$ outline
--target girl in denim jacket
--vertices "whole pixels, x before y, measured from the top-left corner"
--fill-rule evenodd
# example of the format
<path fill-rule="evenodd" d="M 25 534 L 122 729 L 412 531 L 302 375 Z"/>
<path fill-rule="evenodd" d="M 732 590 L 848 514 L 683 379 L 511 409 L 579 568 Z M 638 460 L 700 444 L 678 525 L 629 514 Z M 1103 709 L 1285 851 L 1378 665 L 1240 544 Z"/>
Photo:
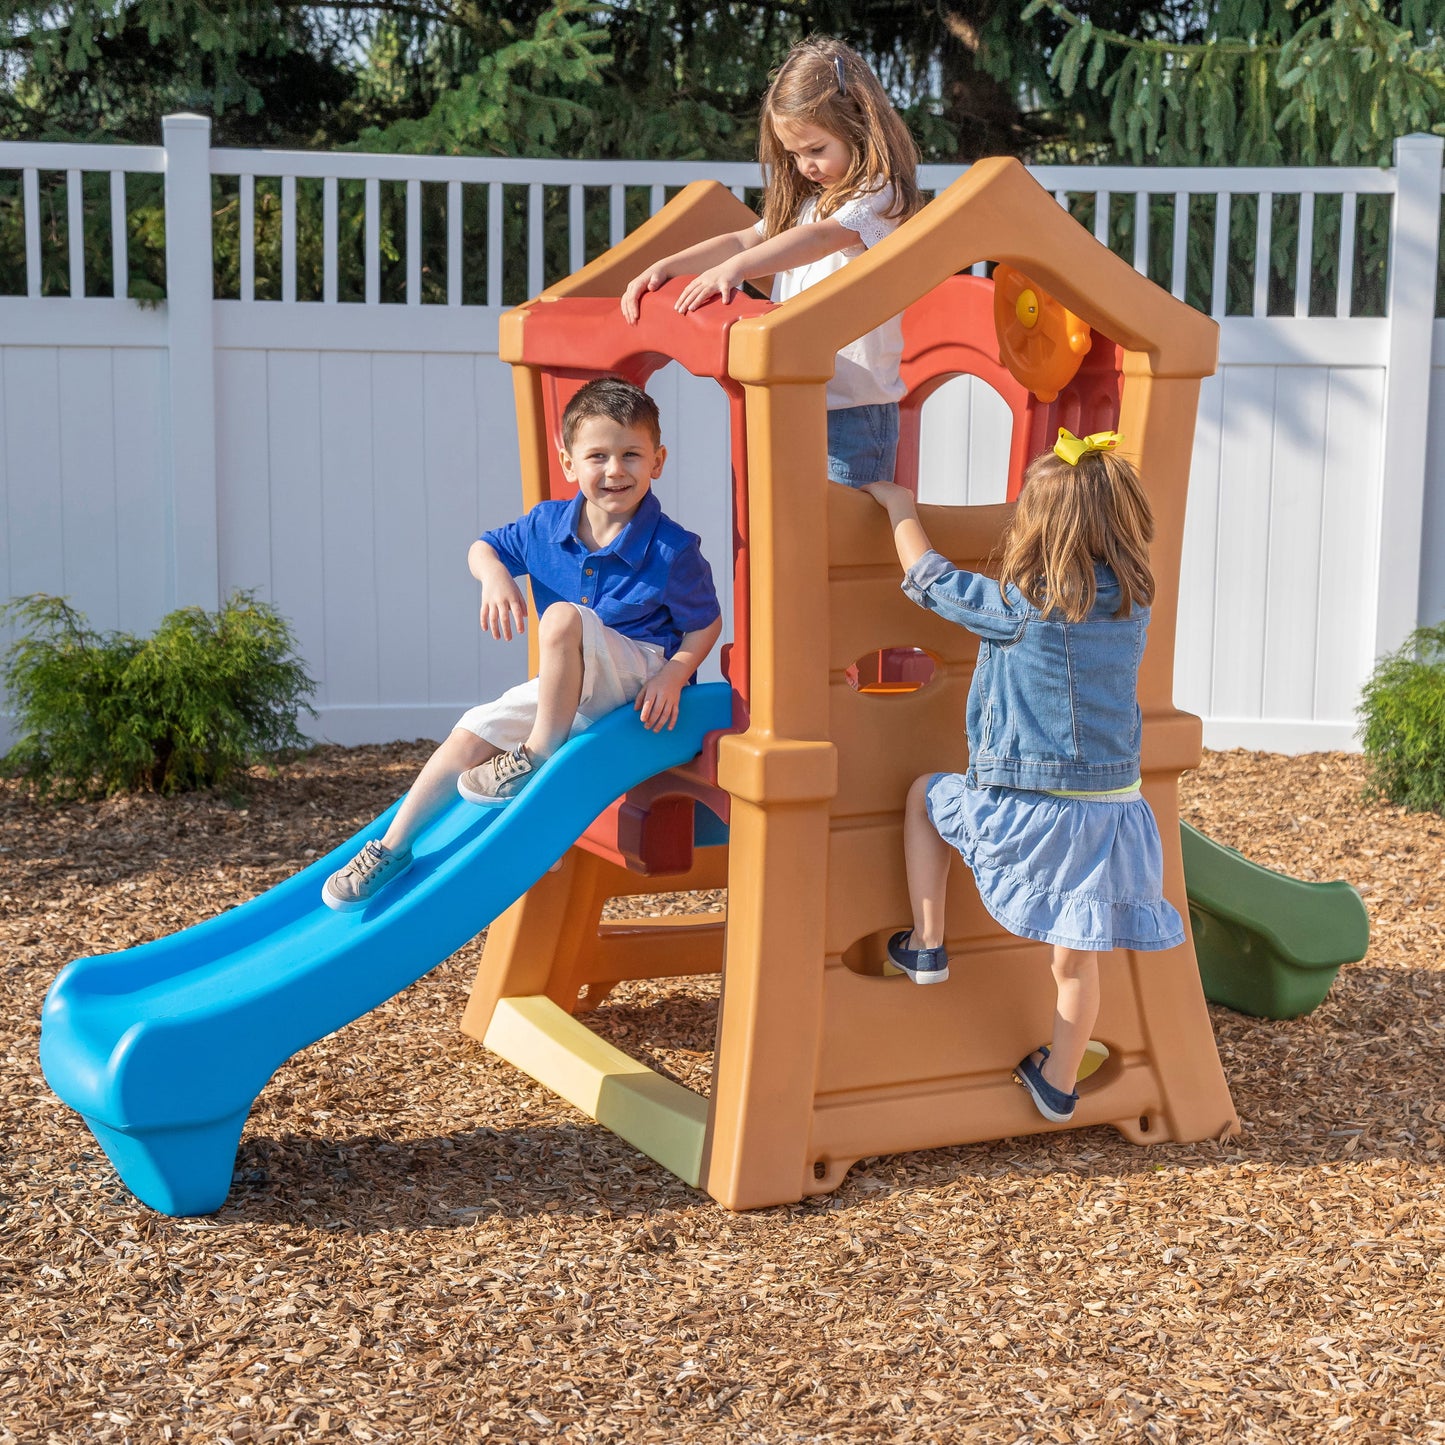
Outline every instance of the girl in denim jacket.
<path fill-rule="evenodd" d="M 1023 1058 L 1014 1072 L 1046 1119 L 1070 1120 L 1078 1097 L 1073 1085 L 1099 1010 L 1098 952 L 1167 949 L 1184 942 L 1182 919 L 1162 895 L 1162 851 L 1156 820 L 1140 792 L 1141 723 L 1136 686 L 1154 588 L 1147 555 L 1154 523 L 1137 471 L 1113 451 L 1120 438 L 1112 432 L 1079 439 L 1062 429 L 1055 449 L 1033 460 L 1003 543 L 999 580 L 955 568 L 929 545 L 910 492 L 893 484 L 870 489 L 888 512 L 905 577 L 902 589 L 914 602 L 975 632 L 982 639 L 967 704 L 968 772 L 924 774 L 908 793 L 903 838 L 914 925 L 889 939 L 889 958 L 918 984 L 944 981 L 949 973 L 944 941 L 945 887 L 952 848 L 969 864 L 986 910 L 1014 935 L 1051 943 L 1057 995 L 1051 1044 Z"/>

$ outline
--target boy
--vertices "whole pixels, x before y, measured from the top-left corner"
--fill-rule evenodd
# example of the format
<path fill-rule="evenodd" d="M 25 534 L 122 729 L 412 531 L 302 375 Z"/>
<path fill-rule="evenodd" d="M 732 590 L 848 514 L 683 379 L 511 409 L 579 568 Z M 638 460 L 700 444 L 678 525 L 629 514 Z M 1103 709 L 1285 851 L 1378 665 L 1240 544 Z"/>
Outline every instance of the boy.
<path fill-rule="evenodd" d="M 468 566 L 482 586 L 481 627 L 495 638 L 509 640 L 526 629 L 527 605 L 514 577 L 529 574 L 538 615 L 539 676 L 466 713 L 424 766 L 383 838 L 373 839 L 322 887 L 324 903 L 343 912 L 361 908 L 412 865 L 411 843 L 455 788 L 475 804 L 499 807 L 514 798 L 569 736 L 631 701 L 649 730 L 675 727 L 680 691 L 707 656 L 721 631 L 720 607 L 698 538 L 665 516 L 651 489 L 665 462 L 656 403 L 641 388 L 614 376 L 584 384 L 563 412 L 561 464 L 567 479 L 581 489 L 572 501 L 544 501 L 513 523 L 486 533 L 469 549 Z"/>

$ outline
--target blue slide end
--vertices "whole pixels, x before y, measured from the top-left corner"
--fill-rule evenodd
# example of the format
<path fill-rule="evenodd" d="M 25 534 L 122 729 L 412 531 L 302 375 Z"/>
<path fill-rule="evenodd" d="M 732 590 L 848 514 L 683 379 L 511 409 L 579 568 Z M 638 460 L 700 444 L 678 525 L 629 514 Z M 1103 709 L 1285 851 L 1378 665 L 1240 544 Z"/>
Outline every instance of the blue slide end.
<path fill-rule="evenodd" d="M 278 1067 L 294 1053 L 375 1008 L 465 945 L 539 879 L 603 810 L 632 786 L 697 756 L 706 733 L 732 726 L 732 692 L 724 682 L 685 687 L 674 730 L 647 732 L 631 709 L 620 709 L 567 743 L 508 806 L 486 810 L 458 798 L 429 825 L 413 847 L 415 865 L 364 910 L 340 914 L 322 904 L 321 885 L 371 837 L 380 837 L 394 808 L 317 863 L 245 904 L 183 931 L 122 952 L 75 960 L 60 973 L 44 1001 L 40 1047 L 41 1066 L 53 1091 L 83 1117 L 131 1193 L 156 1211 L 177 1216 L 213 1213 L 226 1201 L 242 1129 L 253 1101 Z"/>

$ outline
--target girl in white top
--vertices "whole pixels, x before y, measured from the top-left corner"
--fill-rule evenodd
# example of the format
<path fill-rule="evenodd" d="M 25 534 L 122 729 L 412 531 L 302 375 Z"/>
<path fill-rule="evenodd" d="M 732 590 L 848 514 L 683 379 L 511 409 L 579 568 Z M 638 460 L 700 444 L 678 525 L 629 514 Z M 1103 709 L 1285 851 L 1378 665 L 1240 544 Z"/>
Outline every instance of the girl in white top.
<path fill-rule="evenodd" d="M 891 233 L 922 205 L 916 182 L 917 147 L 868 64 L 849 47 L 831 38 L 814 37 L 795 46 L 773 79 L 762 105 L 759 152 L 766 176 L 763 220 L 754 226 L 712 238 L 661 260 L 631 280 L 620 301 L 625 318 L 635 324 L 643 296 L 675 276 L 693 276 L 674 304 L 678 312 L 690 312 L 717 297 L 727 302 L 748 278 L 774 275 L 773 301 L 784 302 L 846 264 Z M 898 432 L 898 402 L 905 390 L 898 371 L 902 348 L 901 318 L 895 317 L 839 351 L 835 373 L 827 388 L 829 478 L 854 488 L 892 479 Z"/>

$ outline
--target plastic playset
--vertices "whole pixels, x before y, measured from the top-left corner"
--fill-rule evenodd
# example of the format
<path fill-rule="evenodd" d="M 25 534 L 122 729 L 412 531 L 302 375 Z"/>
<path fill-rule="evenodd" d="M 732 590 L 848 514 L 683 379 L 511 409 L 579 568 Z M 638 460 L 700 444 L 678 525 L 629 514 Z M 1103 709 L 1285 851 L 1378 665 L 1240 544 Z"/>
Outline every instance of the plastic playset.
<path fill-rule="evenodd" d="M 69 964 L 46 998 L 40 1056 L 51 1088 L 84 1117 L 129 1189 L 150 1207 L 174 1215 L 214 1212 L 225 1201 L 242 1128 L 254 1098 L 290 1055 L 381 1003 L 489 928 L 462 1028 L 688 1182 L 735 1210 L 777 1204 L 835 1189 L 858 1158 L 1047 1130 L 1010 1071 L 1047 1030 L 1053 1002 L 1047 947 L 1005 934 L 985 913 L 962 866 L 950 878 L 952 983 L 923 993 L 884 964 L 884 940 L 908 915 L 901 837 L 903 797 L 920 770 L 965 768 L 964 706 L 977 646 L 969 635 L 907 602 L 882 514 L 869 498 L 826 482 L 824 393 L 838 348 L 901 311 L 906 319 L 900 482 L 916 486 L 920 406 L 951 376 L 974 374 L 996 389 L 1013 414 L 1008 499 L 1016 497 L 1025 463 L 1065 426 L 1079 434 L 1118 427 L 1152 492 L 1157 598 L 1140 680 L 1144 790 L 1162 826 L 1168 897 L 1191 916 L 1195 939 L 1166 954 L 1104 956 L 1101 1011 L 1074 1125 L 1110 1124 L 1136 1143 L 1216 1137 L 1237 1125 L 1208 1018 L 1195 941 L 1206 942 L 1221 1000 L 1253 1012 L 1308 1011 L 1312 989 L 1252 986 L 1251 958 L 1320 975 L 1364 953 L 1363 911 L 1353 891 L 1280 878 L 1179 827 L 1177 778 L 1200 759 L 1200 722 L 1172 706 L 1174 632 L 1187 481 L 1200 382 L 1216 365 L 1217 326 L 1140 276 L 1074 222 L 1013 160 L 983 161 L 865 256 L 781 307 L 744 296 L 680 317 L 665 288 L 628 327 L 616 301 L 627 281 L 653 259 L 752 220 L 752 212 L 719 184 L 695 183 L 618 246 L 502 319 L 501 356 L 513 366 L 525 504 L 570 493 L 556 462 L 560 411 L 586 378 L 617 371 L 641 383 L 671 361 L 723 388 L 731 413 L 735 613 L 721 681 L 686 688 L 678 728 L 655 736 L 625 709 L 569 742 L 506 809 L 451 805 L 418 840 L 414 869 L 360 914 L 323 907 L 320 883 L 385 824 L 378 821 L 287 882 L 224 915 L 141 947 Z M 619 981 L 722 973 L 711 1089 L 697 1094 L 620 1052 L 588 1029 L 584 1017 Z M 922 509 L 934 543 L 962 565 L 981 567 L 1005 525 L 1008 503 Z M 619 895 L 727 887 L 726 914 L 601 921 L 602 904 Z M 964 274 L 980 260 L 1000 263 L 991 279 Z"/>

